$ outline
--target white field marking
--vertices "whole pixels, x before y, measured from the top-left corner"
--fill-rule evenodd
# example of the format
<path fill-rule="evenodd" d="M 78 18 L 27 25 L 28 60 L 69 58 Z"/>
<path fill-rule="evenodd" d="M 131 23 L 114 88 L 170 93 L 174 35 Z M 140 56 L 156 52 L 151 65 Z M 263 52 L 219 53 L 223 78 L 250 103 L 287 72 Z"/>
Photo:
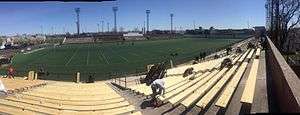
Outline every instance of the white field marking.
<path fill-rule="evenodd" d="M 88 50 L 87 61 L 86 65 L 90 64 L 89 63 L 89 53 L 90 55 L 89 51 L 89 47 Z"/>
<path fill-rule="evenodd" d="M 23 53 L 24 54 L 28 54 L 33 53 L 44 49 L 46 48 L 38 48 L 40 49 L 35 49 L 31 51 Z"/>
<path fill-rule="evenodd" d="M 141 56 L 135 53 L 131 53 L 131 52 L 129 53 L 135 56 Z"/>
<path fill-rule="evenodd" d="M 101 51 L 100 49 L 100 53 L 107 64 L 109 64 L 109 63 L 106 57 Z"/>
<path fill-rule="evenodd" d="M 78 51 L 79 47 L 78 47 L 71 57 L 65 65 L 66 66 L 70 63 L 73 58 Z"/>
<path fill-rule="evenodd" d="M 122 56 L 117 53 L 111 48 L 109 49 L 115 54 L 120 57 L 124 60 L 128 62 L 130 61 L 126 58 Z"/>
<path fill-rule="evenodd" d="M 33 63 L 41 59 L 43 59 L 41 58 L 48 55 L 52 52 L 48 52 L 50 53 L 43 54 L 34 60 L 29 63 Z"/>

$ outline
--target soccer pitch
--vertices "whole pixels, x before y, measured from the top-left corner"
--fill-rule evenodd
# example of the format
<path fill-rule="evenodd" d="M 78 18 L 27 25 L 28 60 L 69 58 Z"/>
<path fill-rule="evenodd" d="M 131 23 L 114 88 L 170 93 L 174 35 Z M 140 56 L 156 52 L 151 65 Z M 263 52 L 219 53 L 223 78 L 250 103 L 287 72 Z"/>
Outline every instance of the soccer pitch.
<path fill-rule="evenodd" d="M 27 75 L 28 71 L 32 70 L 36 71 L 42 68 L 50 74 L 48 76 L 44 75 L 39 78 L 57 80 L 72 80 L 76 76 L 76 72 L 80 72 L 82 77 L 86 77 L 92 75 L 96 77 L 96 80 L 101 80 L 110 78 L 111 73 L 125 74 L 146 71 L 146 65 L 156 63 L 172 58 L 176 64 L 177 63 L 194 59 L 195 56 L 199 56 L 200 52 L 213 52 L 217 49 L 241 40 L 242 39 L 210 39 L 188 38 L 182 39 L 163 40 L 149 41 L 142 41 L 118 43 L 113 43 L 69 44 L 53 47 L 55 46 L 48 47 L 38 51 L 26 54 L 20 53 L 15 56 L 12 61 L 12 65 L 16 68 L 17 74 L 22 75 Z M 173 53 L 179 54 L 173 58 L 170 54 Z"/>

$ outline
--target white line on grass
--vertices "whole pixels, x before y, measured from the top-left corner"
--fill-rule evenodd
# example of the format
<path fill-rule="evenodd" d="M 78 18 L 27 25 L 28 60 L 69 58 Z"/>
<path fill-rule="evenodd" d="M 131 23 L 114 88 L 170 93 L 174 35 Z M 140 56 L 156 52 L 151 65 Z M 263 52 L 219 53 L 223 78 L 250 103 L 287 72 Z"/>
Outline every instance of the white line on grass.
<path fill-rule="evenodd" d="M 100 51 L 102 56 L 107 64 L 109 64 L 108 60 L 107 59 L 104 54 Z"/>
<path fill-rule="evenodd" d="M 65 65 L 66 66 L 70 63 L 73 58 L 78 51 L 79 48 L 76 49 L 76 50 L 68 61 Z"/>
<path fill-rule="evenodd" d="M 115 54 L 120 57 L 127 62 L 128 62 L 130 61 L 126 58 L 122 56 L 117 53 L 111 48 L 109 49 Z"/>
<path fill-rule="evenodd" d="M 135 53 L 129 53 L 135 56 L 141 56 Z"/>
<path fill-rule="evenodd" d="M 89 63 L 89 53 L 90 55 L 89 51 L 89 47 L 88 50 L 87 61 L 86 65 L 90 64 Z"/>

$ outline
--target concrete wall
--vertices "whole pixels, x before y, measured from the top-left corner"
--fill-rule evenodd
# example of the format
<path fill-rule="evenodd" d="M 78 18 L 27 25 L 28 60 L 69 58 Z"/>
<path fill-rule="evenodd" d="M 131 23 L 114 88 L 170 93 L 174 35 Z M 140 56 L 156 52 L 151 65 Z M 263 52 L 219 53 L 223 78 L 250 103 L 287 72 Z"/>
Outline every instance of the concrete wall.
<path fill-rule="evenodd" d="M 270 84 L 271 92 L 272 96 L 274 96 L 274 100 L 276 101 L 279 113 L 280 112 L 300 112 L 300 80 L 293 70 L 292 70 L 278 50 L 274 45 L 270 39 L 268 37 L 268 47 L 266 51 L 267 71 L 267 76 L 271 85 Z"/>

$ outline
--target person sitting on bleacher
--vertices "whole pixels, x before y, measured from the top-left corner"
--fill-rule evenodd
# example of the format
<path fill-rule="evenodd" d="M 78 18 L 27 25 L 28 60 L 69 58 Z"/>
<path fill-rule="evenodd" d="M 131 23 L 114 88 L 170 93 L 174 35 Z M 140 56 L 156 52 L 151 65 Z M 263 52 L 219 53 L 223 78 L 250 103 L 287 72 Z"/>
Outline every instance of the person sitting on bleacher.
<path fill-rule="evenodd" d="M 158 105 L 156 97 L 158 95 L 164 96 L 165 90 L 164 84 L 165 84 L 164 80 L 162 79 L 157 79 L 151 83 L 152 95 L 151 95 L 154 107 L 156 107 Z"/>

